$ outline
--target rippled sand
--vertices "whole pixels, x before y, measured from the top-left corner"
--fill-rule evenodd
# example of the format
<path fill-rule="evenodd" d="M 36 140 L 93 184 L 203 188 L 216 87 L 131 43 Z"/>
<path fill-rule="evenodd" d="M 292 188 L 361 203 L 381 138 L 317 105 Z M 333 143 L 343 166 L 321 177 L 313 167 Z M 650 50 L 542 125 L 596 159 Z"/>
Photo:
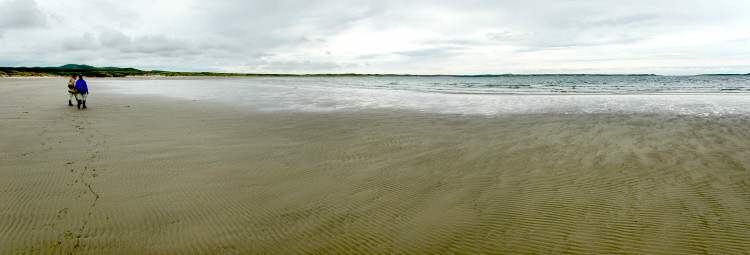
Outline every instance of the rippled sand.
<path fill-rule="evenodd" d="M 347 253 L 387 254 L 412 253 L 742 253 L 750 250 L 750 118 L 746 116 L 703 117 L 671 115 L 526 115 L 466 116 L 390 111 L 310 113 L 244 111 L 196 101 L 164 100 L 96 93 L 96 80 L 91 80 L 90 108 L 84 111 L 65 106 L 65 79 L 1 79 L 0 90 L 0 253 L 111 254 L 234 254 Z"/>

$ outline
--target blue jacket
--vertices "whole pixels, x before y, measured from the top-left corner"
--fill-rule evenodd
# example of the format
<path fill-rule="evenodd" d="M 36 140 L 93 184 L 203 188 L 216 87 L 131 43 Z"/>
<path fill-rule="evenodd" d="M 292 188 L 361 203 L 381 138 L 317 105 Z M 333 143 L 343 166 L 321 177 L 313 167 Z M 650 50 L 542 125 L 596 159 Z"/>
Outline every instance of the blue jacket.
<path fill-rule="evenodd" d="M 77 91 L 76 93 L 83 94 L 88 94 L 88 90 L 86 82 L 81 78 L 79 79 L 78 79 L 75 85 L 75 87 Z"/>

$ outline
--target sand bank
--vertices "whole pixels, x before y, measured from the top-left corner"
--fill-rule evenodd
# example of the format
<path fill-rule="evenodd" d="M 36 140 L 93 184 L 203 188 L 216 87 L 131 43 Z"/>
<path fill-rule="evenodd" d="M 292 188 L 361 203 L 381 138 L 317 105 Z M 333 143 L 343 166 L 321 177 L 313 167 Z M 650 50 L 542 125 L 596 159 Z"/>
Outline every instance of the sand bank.
<path fill-rule="evenodd" d="M 92 90 L 87 111 L 66 106 L 65 79 L 0 79 L 0 254 L 33 253 L 80 254 L 196 254 L 385 253 L 741 253 L 750 250 L 750 130 L 747 116 L 700 117 L 672 115 L 519 115 L 469 116 L 387 111 L 359 111 L 316 113 L 284 112 L 259 112 L 195 101 L 97 93 L 95 78 L 89 81 Z"/>

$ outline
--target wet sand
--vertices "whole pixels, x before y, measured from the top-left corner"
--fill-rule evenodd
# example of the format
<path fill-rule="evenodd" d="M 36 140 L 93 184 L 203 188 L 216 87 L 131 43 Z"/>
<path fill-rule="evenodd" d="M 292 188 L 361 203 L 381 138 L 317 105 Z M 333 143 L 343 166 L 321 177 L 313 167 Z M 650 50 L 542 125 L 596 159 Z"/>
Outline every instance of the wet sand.
<path fill-rule="evenodd" d="M 5 79 L 0 79 L 0 254 L 37 253 L 72 254 L 323 254 L 538 253 L 684 253 L 743 253 L 750 250 L 750 118 L 746 116 L 700 117 L 669 114 L 588 115 L 520 115 L 470 116 L 388 111 L 310 113 L 290 112 L 257 112 L 197 101 L 96 93 L 96 79 L 90 80 L 89 109 L 81 110 L 66 106 L 65 79 Z"/>

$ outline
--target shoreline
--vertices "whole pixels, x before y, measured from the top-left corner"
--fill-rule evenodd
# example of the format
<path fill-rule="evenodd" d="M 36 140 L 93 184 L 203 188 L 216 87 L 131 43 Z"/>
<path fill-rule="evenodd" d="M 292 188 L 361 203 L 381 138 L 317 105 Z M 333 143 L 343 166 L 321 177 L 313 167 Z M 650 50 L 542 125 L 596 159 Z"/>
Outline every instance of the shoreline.
<path fill-rule="evenodd" d="M 0 253 L 273 253 L 558 253 L 739 253 L 750 249 L 749 159 L 743 153 L 750 150 L 750 118 L 744 115 L 711 117 L 649 114 L 529 114 L 483 116 L 387 110 L 324 112 L 262 112 L 190 100 L 117 94 L 100 90 L 89 96 L 89 109 L 81 110 L 65 106 L 65 79 L 20 80 L 20 84 L 0 80 L 1 137 L 0 184 Z"/>

